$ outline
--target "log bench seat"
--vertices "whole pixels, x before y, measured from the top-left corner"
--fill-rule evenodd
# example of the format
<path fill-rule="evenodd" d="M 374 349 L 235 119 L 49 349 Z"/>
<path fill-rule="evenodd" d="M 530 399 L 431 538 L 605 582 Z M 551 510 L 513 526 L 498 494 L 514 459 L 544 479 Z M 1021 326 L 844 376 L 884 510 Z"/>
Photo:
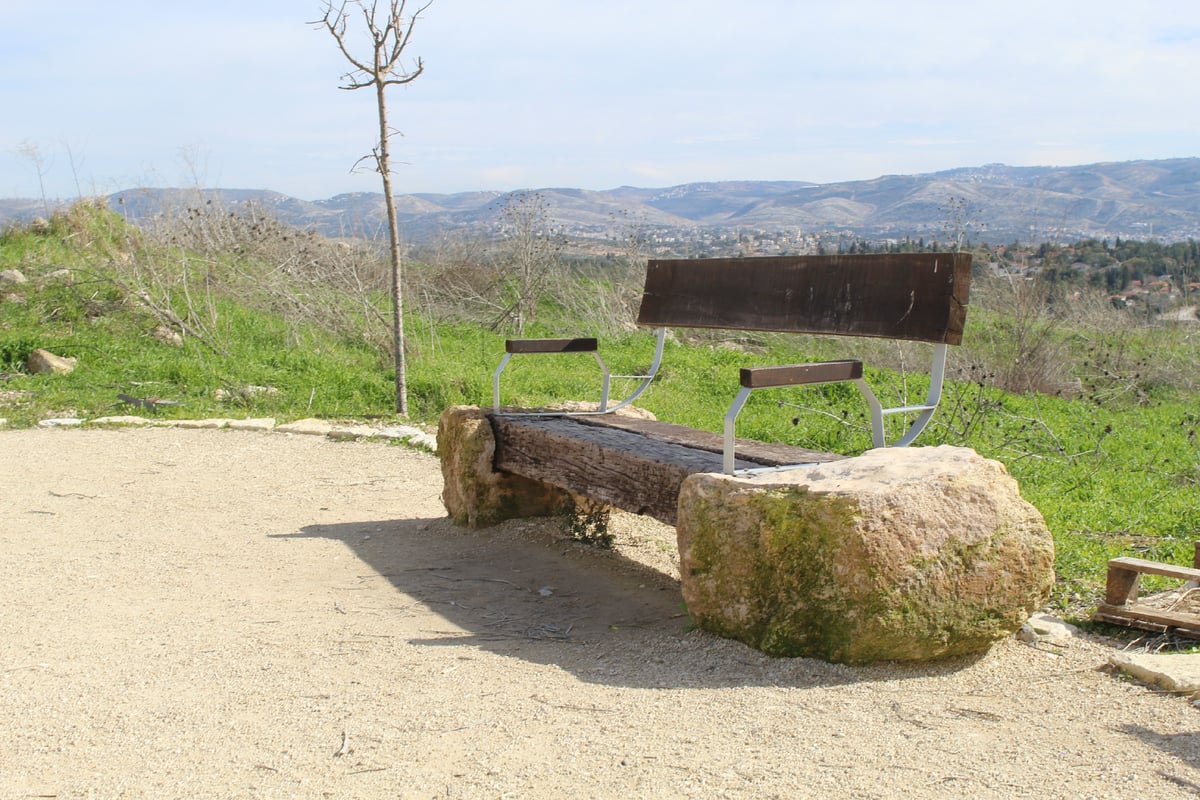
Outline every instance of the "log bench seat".
<path fill-rule="evenodd" d="M 672 526 L 676 524 L 679 492 L 685 478 L 691 474 L 722 471 L 724 438 L 717 434 L 647 418 L 617 413 L 600 415 L 491 415 L 496 444 L 493 468 L 556 486 L 615 508 L 652 517 Z M 742 471 L 835 461 L 845 456 L 786 445 L 765 443 L 749 439 L 737 439 L 736 468 Z"/>

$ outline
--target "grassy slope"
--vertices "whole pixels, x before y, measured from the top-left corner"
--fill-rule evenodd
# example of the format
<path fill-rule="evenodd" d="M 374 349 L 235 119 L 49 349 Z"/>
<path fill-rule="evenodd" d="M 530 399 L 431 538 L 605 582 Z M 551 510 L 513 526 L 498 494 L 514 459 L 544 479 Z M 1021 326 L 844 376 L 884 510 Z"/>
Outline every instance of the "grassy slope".
<path fill-rule="evenodd" d="M 118 393 L 181 402 L 160 412 L 163 416 L 274 416 L 282 421 L 308 416 L 351 418 L 389 416 L 394 403 L 390 358 L 366 338 L 290 317 L 276 297 L 258 297 L 225 275 L 232 269 L 220 259 L 188 257 L 146 243 L 107 212 L 92 210 L 57 219 L 47 232 L 11 231 L 0 237 L 0 269 L 21 269 L 31 283 L 0 287 L 0 414 L 13 426 L 28 426 L 47 416 L 139 413 L 117 400 Z M 1035 393 L 1009 394 L 991 386 L 980 361 L 1003 335 L 1005 319 L 980 313 L 953 361 L 954 379 L 934 424 L 919 442 L 967 445 L 1006 464 L 1027 498 L 1043 512 L 1058 544 L 1058 604 L 1085 607 L 1102 593 L 1105 559 L 1124 553 L 1188 565 L 1200 528 L 1200 461 L 1195 432 L 1200 423 L 1196 392 L 1177 383 L 1144 381 L 1134 391 L 1117 391 L 1112 380 L 1073 400 Z M 837 356 L 835 342 L 792 339 L 707 339 L 669 343 L 661 379 L 641 404 L 662 418 L 715 431 L 735 390 L 737 367 Z M 450 403 L 490 403 L 491 374 L 503 350 L 503 337 L 474 325 L 450 323 L 417 308 L 408 317 L 410 404 L 415 420 L 431 424 Z M 869 446 L 865 409 L 852 386 L 832 386 L 756 394 L 738 423 L 742 435 L 849 453 Z M 590 356 L 554 356 L 553 366 L 531 359 L 515 363 L 505 377 L 505 401 L 530 405 L 566 398 L 594 398 L 599 384 Z M 1160 362 L 1195 363 L 1190 334 L 1149 331 L 1139 339 L 1122 330 L 1103 346 L 1154 352 Z M 605 339 L 605 355 L 615 373 L 636 373 L 650 361 L 651 336 L 637 333 Z M 25 374 L 22 361 L 34 346 L 79 359 L 79 368 L 67 376 Z M 892 396 L 921 397 L 922 376 L 872 368 L 867 376 Z M 179 344 L 165 343 L 152 335 L 166 307 L 200 332 Z M 175 283 L 145 266 L 171 262 L 195 272 Z M 1098 336 L 1056 331 L 1061 342 L 1082 336 L 1093 349 Z M 147 304 L 131 292 L 136 277 L 151 294 Z M 883 351 L 877 363 L 898 363 L 897 353 Z M 271 394 L 246 391 L 249 386 L 273 386 Z M 530 333 L 564 333 L 547 327 Z M 213 289 L 223 280 L 232 291 Z"/>

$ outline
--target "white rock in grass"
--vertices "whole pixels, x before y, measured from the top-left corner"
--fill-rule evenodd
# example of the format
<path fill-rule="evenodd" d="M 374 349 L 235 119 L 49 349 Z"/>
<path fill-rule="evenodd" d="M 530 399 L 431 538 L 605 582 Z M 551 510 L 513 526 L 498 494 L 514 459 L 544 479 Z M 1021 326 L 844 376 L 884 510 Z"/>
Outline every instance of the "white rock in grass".
<path fill-rule="evenodd" d="M 76 368 L 78 362 L 76 358 L 59 356 L 40 348 L 32 351 L 26 360 L 26 368 L 31 373 L 38 374 L 45 373 L 68 374 Z"/>

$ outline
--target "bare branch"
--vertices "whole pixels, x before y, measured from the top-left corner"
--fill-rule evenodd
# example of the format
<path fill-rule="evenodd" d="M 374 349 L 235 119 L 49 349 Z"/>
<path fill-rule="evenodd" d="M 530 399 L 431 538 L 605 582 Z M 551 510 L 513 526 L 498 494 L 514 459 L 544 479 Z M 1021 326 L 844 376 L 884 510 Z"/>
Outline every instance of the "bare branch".
<path fill-rule="evenodd" d="M 343 2 L 338 10 L 334 12 L 332 2 L 326 4 L 326 11 L 322 19 L 311 23 L 325 28 L 333 37 L 343 55 L 357 70 L 367 74 L 371 74 L 371 68 L 355 59 L 347 48 L 345 41 L 347 23 L 346 18 L 346 10 L 347 2 Z M 369 82 L 358 86 L 346 86 L 340 87 L 345 89 L 362 88 L 373 84 Z M 348 73 L 342 77 L 348 81 L 353 78 L 353 73 Z"/>
<path fill-rule="evenodd" d="M 372 44 L 373 56 L 372 63 L 353 57 L 346 43 L 350 0 L 344 0 L 335 12 L 332 2 L 326 4 L 324 17 L 313 24 L 326 29 L 333 37 L 340 51 L 355 70 L 342 76 L 344 83 L 339 88 L 349 90 L 378 86 L 402 85 L 410 83 L 424 72 L 424 62 L 419 56 L 412 70 L 402 71 L 400 65 L 403 53 L 408 45 L 418 19 L 433 4 L 431 0 L 415 11 L 404 24 L 404 17 L 407 0 L 389 0 L 390 11 L 387 23 L 381 26 L 377 23 L 378 2 L 373 2 L 369 7 L 361 0 L 352 0 L 361 12 Z"/>

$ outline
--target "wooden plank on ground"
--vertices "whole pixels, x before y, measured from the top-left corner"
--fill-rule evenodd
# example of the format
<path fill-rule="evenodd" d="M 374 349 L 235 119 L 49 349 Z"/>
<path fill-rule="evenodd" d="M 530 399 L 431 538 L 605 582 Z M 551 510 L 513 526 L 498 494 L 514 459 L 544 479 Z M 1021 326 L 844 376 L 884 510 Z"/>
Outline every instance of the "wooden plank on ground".
<path fill-rule="evenodd" d="M 1101 602 L 1093 615 L 1093 619 L 1129 626 L 1143 628 L 1156 631 L 1173 630 L 1191 638 L 1200 637 L 1200 615 L 1172 612 L 1147 606 L 1129 604 L 1116 606 Z"/>

